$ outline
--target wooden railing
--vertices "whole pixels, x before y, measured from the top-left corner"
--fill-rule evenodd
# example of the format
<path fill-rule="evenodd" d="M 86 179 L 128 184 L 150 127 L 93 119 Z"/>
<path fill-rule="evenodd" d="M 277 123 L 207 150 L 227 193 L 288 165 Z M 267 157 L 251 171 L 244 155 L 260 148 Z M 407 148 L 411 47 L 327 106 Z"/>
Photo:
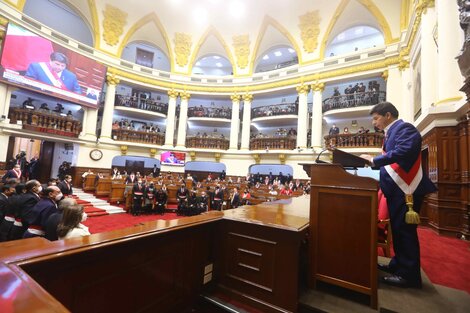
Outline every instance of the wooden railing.
<path fill-rule="evenodd" d="M 268 137 L 266 138 L 255 138 L 250 140 L 250 150 L 263 150 L 268 149 L 279 150 L 292 150 L 296 148 L 296 137 Z"/>
<path fill-rule="evenodd" d="M 335 147 L 358 148 L 363 147 L 378 148 L 382 147 L 383 141 L 383 133 L 373 132 L 375 133 L 353 134 L 348 134 L 328 135 L 324 137 L 325 141 L 325 147 Z"/>
<path fill-rule="evenodd" d="M 123 129 L 115 129 L 111 131 L 113 140 L 124 141 L 154 144 L 159 145 L 163 145 L 165 138 L 164 133 L 157 133 L 153 132 L 139 131 Z"/>
<path fill-rule="evenodd" d="M 224 138 L 220 138 L 198 137 L 187 137 L 186 140 L 186 147 L 189 148 L 202 148 L 209 149 L 228 150 L 229 148 L 229 140 Z"/>
<path fill-rule="evenodd" d="M 17 124 L 20 120 L 24 129 L 40 132 L 54 134 L 62 136 L 77 137 L 81 131 L 82 126 L 81 122 L 71 117 L 58 115 L 56 112 L 52 111 L 33 110 L 20 108 L 10 108 L 10 112 L 9 116 L 11 124 Z"/>
<path fill-rule="evenodd" d="M 382 91 L 372 91 L 368 92 L 357 92 L 353 94 L 342 95 L 330 97 L 323 100 L 323 112 L 335 109 L 341 109 L 362 106 L 367 106 L 374 105 L 378 103 L 386 100 L 386 92 Z"/>

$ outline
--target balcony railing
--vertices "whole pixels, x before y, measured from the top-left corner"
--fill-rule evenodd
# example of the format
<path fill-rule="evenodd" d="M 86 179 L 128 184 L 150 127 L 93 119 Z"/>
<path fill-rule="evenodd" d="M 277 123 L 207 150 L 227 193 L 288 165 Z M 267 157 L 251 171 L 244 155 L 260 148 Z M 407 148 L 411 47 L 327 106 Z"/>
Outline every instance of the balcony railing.
<path fill-rule="evenodd" d="M 298 104 L 296 103 L 282 103 L 280 104 L 263 106 L 259 107 L 253 108 L 251 112 L 251 119 L 255 118 L 272 116 L 287 115 L 297 115 L 298 113 Z"/>
<path fill-rule="evenodd" d="M 216 118 L 231 119 L 231 109 L 226 107 L 222 108 L 202 107 L 203 106 L 199 107 L 189 107 L 188 110 L 188 117 L 201 117 Z"/>
<path fill-rule="evenodd" d="M 229 140 L 224 138 L 220 138 L 198 137 L 187 137 L 186 140 L 186 147 L 189 148 L 198 148 L 209 149 L 228 150 L 229 148 Z"/>
<path fill-rule="evenodd" d="M 112 129 L 112 139 L 120 141 L 125 141 L 141 143 L 149 144 L 164 145 L 165 137 L 164 133 L 160 133 L 141 131 L 122 129 Z"/>
<path fill-rule="evenodd" d="M 372 133 L 356 134 L 348 134 L 328 135 L 324 137 L 325 141 L 325 147 L 350 148 L 365 148 L 363 147 L 372 148 L 378 148 L 382 147 L 384 134 L 377 132 Z"/>
<path fill-rule="evenodd" d="M 18 124 L 19 120 L 23 126 L 23 129 L 69 137 L 78 137 L 82 127 L 81 122 L 70 116 L 61 116 L 58 112 L 53 111 L 37 109 L 39 110 L 33 110 L 21 108 L 11 108 L 9 116 L 11 124 Z"/>
<path fill-rule="evenodd" d="M 254 138 L 250 140 L 250 150 L 264 150 L 268 149 L 277 150 L 292 150 L 296 148 L 296 137 L 267 137 L 263 138 Z"/>
<path fill-rule="evenodd" d="M 167 115 L 168 109 L 168 103 L 159 102 L 153 99 L 146 99 L 135 97 L 119 95 L 116 95 L 115 106 L 120 106 L 139 109 L 141 110 L 159 113 Z"/>
<path fill-rule="evenodd" d="M 323 112 L 326 112 L 330 110 L 336 109 L 353 108 L 351 107 L 367 106 L 374 105 L 378 103 L 386 100 L 386 92 L 382 91 L 375 92 L 367 92 L 357 93 L 345 95 L 334 96 L 323 100 Z"/>

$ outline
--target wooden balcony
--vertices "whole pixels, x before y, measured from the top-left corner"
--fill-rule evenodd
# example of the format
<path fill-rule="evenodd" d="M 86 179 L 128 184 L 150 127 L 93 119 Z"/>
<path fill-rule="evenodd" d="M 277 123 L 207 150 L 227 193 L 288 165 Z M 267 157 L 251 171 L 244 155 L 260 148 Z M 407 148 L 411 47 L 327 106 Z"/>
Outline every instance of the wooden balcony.
<path fill-rule="evenodd" d="M 220 138 L 200 137 L 187 137 L 186 140 L 186 147 L 189 148 L 200 148 L 207 149 L 228 150 L 229 148 L 229 140 L 224 138 Z"/>
<path fill-rule="evenodd" d="M 347 134 L 329 135 L 324 137 L 325 141 L 325 147 L 348 148 L 382 148 L 384 133 L 373 132 L 375 133 L 353 134 Z"/>
<path fill-rule="evenodd" d="M 263 150 L 267 149 L 276 150 L 292 150 L 296 148 L 296 137 L 267 137 L 263 138 L 254 138 L 250 140 L 250 150 Z"/>
<path fill-rule="evenodd" d="M 112 137 L 114 140 L 123 141 L 142 143 L 148 144 L 163 145 L 164 143 L 165 137 L 164 133 L 160 133 L 141 131 L 132 130 L 124 129 L 112 129 Z"/>
<path fill-rule="evenodd" d="M 78 137 L 80 132 L 81 132 L 82 126 L 81 122 L 72 117 L 59 115 L 57 112 L 46 110 L 33 110 L 22 108 L 10 108 L 10 112 L 9 116 L 11 124 L 16 124 L 21 121 L 23 129 L 69 137 Z"/>

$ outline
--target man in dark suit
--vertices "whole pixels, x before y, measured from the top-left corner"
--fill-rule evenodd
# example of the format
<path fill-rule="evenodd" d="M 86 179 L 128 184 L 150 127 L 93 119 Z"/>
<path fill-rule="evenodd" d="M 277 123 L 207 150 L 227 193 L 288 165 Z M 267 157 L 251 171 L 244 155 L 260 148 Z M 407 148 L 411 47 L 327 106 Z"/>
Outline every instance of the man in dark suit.
<path fill-rule="evenodd" d="M 44 228 L 45 234 L 45 238 L 51 241 L 59 240 L 58 239 L 57 228 L 63 217 L 63 212 L 65 208 L 69 208 L 74 205 L 78 205 L 75 199 L 71 198 L 64 198 L 58 205 L 58 211 L 55 213 L 51 214 L 47 220 L 46 220 Z"/>
<path fill-rule="evenodd" d="M 384 130 L 386 135 L 383 150 L 383 154 L 375 157 L 368 155 L 360 155 L 365 159 L 371 162 L 372 166 L 380 169 L 380 187 L 387 200 L 392 230 L 395 255 L 387 266 L 379 264 L 379 268 L 393 275 L 384 277 L 383 281 L 388 284 L 403 287 L 421 287 L 420 261 L 420 252 L 417 231 L 417 225 L 410 218 L 412 214 L 406 217 L 408 211 L 407 202 L 412 203 L 413 210 L 419 213 L 424 196 L 437 190 L 435 186 L 425 174 L 422 169 L 421 162 L 421 149 L 422 139 L 420 133 L 413 125 L 398 119 L 399 113 L 393 104 L 386 102 L 382 102 L 373 107 L 370 112 L 372 116 L 374 127 Z"/>
<path fill-rule="evenodd" d="M 2 182 L 6 183 L 5 182 L 9 179 L 14 178 L 19 182 L 23 176 L 23 172 L 21 171 L 20 166 L 19 164 L 15 164 L 13 168 L 13 169 L 7 171 L 5 175 L 2 178 Z"/>
<path fill-rule="evenodd" d="M 32 212 L 33 207 L 35 206 L 40 199 L 40 194 L 43 188 L 39 181 L 35 180 L 29 180 L 24 186 L 24 193 L 17 190 L 17 194 L 20 194 L 16 197 L 11 198 L 10 205 L 14 207 L 14 213 L 15 221 L 10 233 L 10 238 L 8 239 L 14 240 L 23 238 L 23 235 L 29 225 L 28 220 L 32 218 L 33 213 Z"/>
<path fill-rule="evenodd" d="M 50 62 L 43 62 L 31 63 L 28 67 L 25 76 L 50 85 L 63 90 L 66 90 L 81 94 L 81 88 L 78 83 L 76 75 L 70 71 L 66 69 L 68 62 L 68 58 L 64 54 L 57 52 L 53 52 L 50 56 Z"/>
<path fill-rule="evenodd" d="M 43 192 L 44 197 L 40 200 L 36 204 L 31 211 L 32 214 L 25 220 L 28 225 L 28 227 L 22 238 L 41 237 L 45 237 L 45 226 L 46 222 L 51 215 L 58 212 L 58 208 L 57 203 L 64 197 L 60 190 L 57 186 L 48 186 Z"/>
<path fill-rule="evenodd" d="M 187 199 L 189 195 L 189 191 L 186 187 L 185 184 L 182 184 L 180 188 L 177 191 L 176 196 L 178 203 L 178 214 L 185 212 L 187 204 Z"/>
<path fill-rule="evenodd" d="M 65 175 L 64 180 L 60 181 L 57 186 L 58 186 L 64 196 L 70 196 L 73 194 L 72 181 L 72 177 L 69 175 Z"/>
<path fill-rule="evenodd" d="M 9 203 L 9 197 L 15 193 L 15 190 L 12 186 L 8 185 L 3 185 L 0 190 L 0 224 L 6 215 L 6 213 L 7 207 Z"/>
<path fill-rule="evenodd" d="M 233 190 L 233 194 L 231 198 L 231 207 L 233 208 L 237 208 L 240 204 L 240 196 L 238 192 L 238 188 L 235 187 Z"/>

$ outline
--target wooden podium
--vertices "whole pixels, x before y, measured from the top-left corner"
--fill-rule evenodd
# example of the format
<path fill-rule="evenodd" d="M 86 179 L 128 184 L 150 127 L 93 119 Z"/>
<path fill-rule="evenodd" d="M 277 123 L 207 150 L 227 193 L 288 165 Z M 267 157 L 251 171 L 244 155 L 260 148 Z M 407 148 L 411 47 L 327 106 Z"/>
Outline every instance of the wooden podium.
<path fill-rule="evenodd" d="M 321 281 L 353 290 L 370 296 L 370 306 L 377 310 L 377 200 L 378 182 L 371 178 L 348 174 L 340 164 L 303 164 L 305 170 L 311 178 L 310 220 L 309 267 L 309 284 L 314 289 L 317 281 Z"/>

